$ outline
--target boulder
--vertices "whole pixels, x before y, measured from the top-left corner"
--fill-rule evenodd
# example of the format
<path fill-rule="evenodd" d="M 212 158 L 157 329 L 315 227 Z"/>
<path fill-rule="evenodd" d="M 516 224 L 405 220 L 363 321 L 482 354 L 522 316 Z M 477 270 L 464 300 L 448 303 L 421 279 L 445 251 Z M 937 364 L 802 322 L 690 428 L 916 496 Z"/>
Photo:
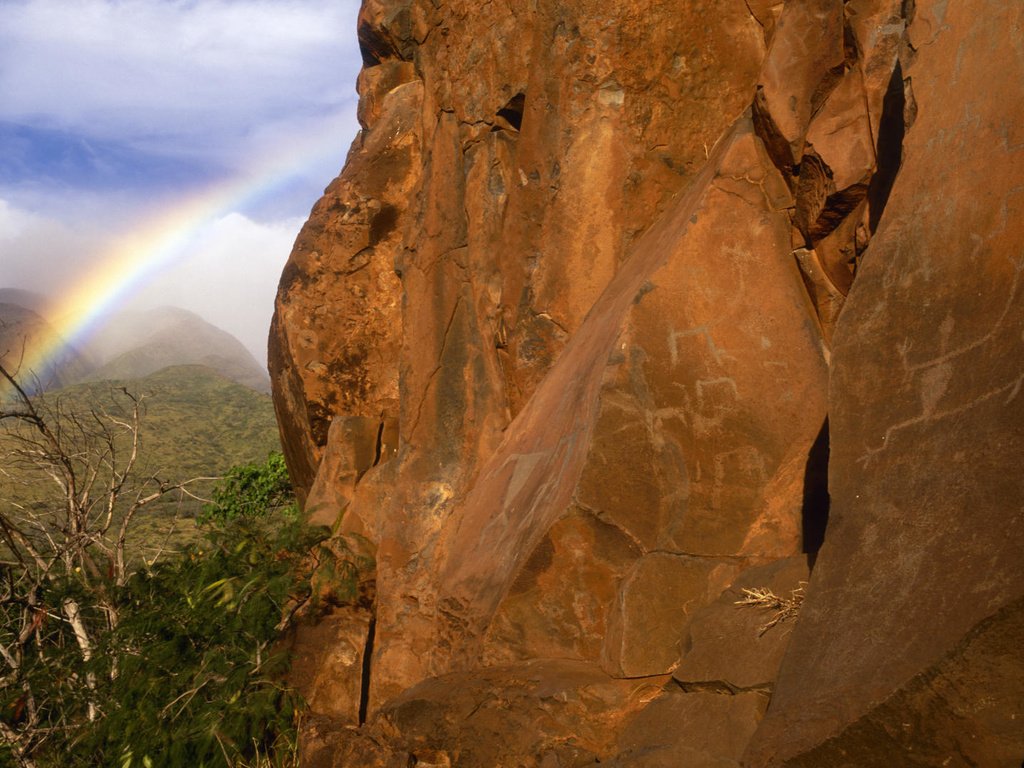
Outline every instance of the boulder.
<path fill-rule="evenodd" d="M 1014 53 L 1024 9 L 996 2 L 919 3 L 909 36 L 917 51 L 906 71 L 916 101 L 916 121 L 906 137 L 903 162 L 878 228 L 867 249 L 835 331 L 830 392 L 831 455 L 829 469 L 832 506 L 827 534 L 767 715 L 746 758 L 750 765 L 1015 765 L 1024 757 L 1024 730 L 1020 725 L 1020 673 L 1024 652 L 1014 607 L 1024 595 L 1024 477 L 1016 466 L 1024 446 L 1024 371 L 1021 226 L 1024 102 L 1005 99 L 993 80 L 1024 77 L 1024 62 Z M 995 650 L 991 659 L 982 659 L 977 649 L 990 642 Z"/>

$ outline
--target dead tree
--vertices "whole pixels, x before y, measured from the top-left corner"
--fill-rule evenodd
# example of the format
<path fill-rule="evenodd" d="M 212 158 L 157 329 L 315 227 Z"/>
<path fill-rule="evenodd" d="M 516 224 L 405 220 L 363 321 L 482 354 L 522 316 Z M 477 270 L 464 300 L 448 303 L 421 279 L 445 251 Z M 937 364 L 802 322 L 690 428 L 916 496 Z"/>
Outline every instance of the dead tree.
<path fill-rule="evenodd" d="M 76 410 L 60 399 L 32 398 L 16 374 L 0 364 L 0 643 L 0 701 L 8 704 L 0 713 L 0 734 L 22 766 L 34 766 L 32 756 L 51 736 L 102 716 L 102 704 L 95 695 L 99 674 L 117 676 L 116 666 L 94 663 L 100 640 L 112 632 L 119 620 L 116 596 L 140 562 L 128 553 L 128 532 L 142 509 L 173 492 L 188 493 L 187 485 L 203 478 L 174 483 L 140 471 L 140 428 L 144 407 L 143 398 L 121 388 L 111 392 L 110 402 Z"/>

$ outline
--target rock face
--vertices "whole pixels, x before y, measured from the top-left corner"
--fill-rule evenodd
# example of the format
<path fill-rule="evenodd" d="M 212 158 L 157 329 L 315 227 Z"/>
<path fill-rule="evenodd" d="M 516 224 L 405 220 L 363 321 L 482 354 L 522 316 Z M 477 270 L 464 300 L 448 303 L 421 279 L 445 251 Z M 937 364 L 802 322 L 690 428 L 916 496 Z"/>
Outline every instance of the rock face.
<path fill-rule="evenodd" d="M 912 54 L 904 73 L 915 97 L 916 119 L 903 144 L 904 160 L 838 325 L 833 348 L 830 396 L 832 509 L 827 536 L 767 717 L 751 751 L 753 765 L 768 765 L 812 749 L 793 765 L 942 765 L 1019 765 L 1024 757 L 1024 634 L 1021 630 L 1021 600 L 1024 596 L 1024 477 L 1013 465 L 1024 450 L 1024 336 L 1024 301 L 1021 296 L 1024 187 L 1024 101 L 1003 99 L 992 78 L 1024 76 L 1024 60 L 1018 56 L 1024 8 L 996 3 L 919 4 L 907 34 Z"/>
<path fill-rule="evenodd" d="M 908 749 L 921 764 L 1017 765 L 1024 754 L 1020 604 L 1024 592 L 1020 406 L 1022 301 L 1018 292 L 1022 106 L 993 85 L 1021 82 L 1020 11 L 1012 3 L 837 0 L 601 4 L 578 0 L 475 4 L 454 0 L 365 0 L 361 14 L 360 133 L 344 170 L 312 212 L 282 277 L 271 338 L 271 375 L 289 465 L 310 516 L 376 552 L 373 605 L 338 605 L 294 638 L 304 657 L 295 679 L 311 702 L 303 752 L 309 766 L 400 765 L 894 765 Z"/>

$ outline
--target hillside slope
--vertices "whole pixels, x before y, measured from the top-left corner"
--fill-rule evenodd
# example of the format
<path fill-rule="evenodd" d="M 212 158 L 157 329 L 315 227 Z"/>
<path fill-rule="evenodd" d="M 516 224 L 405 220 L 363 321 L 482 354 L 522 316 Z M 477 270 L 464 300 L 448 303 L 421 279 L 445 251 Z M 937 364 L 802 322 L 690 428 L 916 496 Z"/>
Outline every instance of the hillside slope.
<path fill-rule="evenodd" d="M 12 370 L 18 368 L 24 359 L 31 359 L 33 350 L 61 347 L 56 330 L 39 312 L 17 303 L 0 302 L 0 363 Z M 48 359 L 42 369 L 35 372 L 35 382 L 29 383 L 32 389 L 50 389 L 62 387 L 85 378 L 96 366 L 96 361 L 80 351 L 70 347 L 63 347 L 57 355 Z M 32 295 L 19 291 L 9 291 L 9 298 L 22 300 L 31 299 Z"/>
<path fill-rule="evenodd" d="M 269 378 L 264 369 L 238 339 L 187 310 L 174 307 L 162 307 L 152 310 L 122 313 L 112 317 L 91 336 L 85 348 L 90 355 L 104 362 L 88 377 L 95 380 L 143 377 L 172 365 L 203 365 L 215 370 L 230 379 L 260 392 L 269 392 Z"/>
<path fill-rule="evenodd" d="M 140 379 L 92 381 L 46 392 L 43 402 L 82 417 L 91 410 L 108 410 L 115 415 L 125 415 L 126 400 L 118 394 L 122 387 L 142 399 L 144 407 L 141 422 L 140 459 L 134 476 L 139 479 L 154 476 L 173 483 L 199 477 L 217 477 L 238 464 L 264 460 L 271 451 L 279 450 L 280 444 L 271 398 L 239 384 L 204 366 L 178 366 L 167 368 Z M 170 497 L 140 517 L 134 531 L 135 540 L 150 546 L 168 531 L 175 517 L 183 519 L 177 526 L 178 538 L 191 535 L 191 518 L 202 506 L 195 499 Z M 39 510 L 54 502 L 53 489 L 43 478 L 24 487 L 5 478 L 0 494 L 3 502 L 32 503 Z M 213 481 L 205 481 L 188 486 L 195 495 L 208 498 Z"/>
<path fill-rule="evenodd" d="M 238 339 L 192 312 L 177 307 L 162 307 L 150 310 L 118 313 L 107 318 L 75 348 L 60 343 L 52 323 L 45 317 L 47 302 L 45 297 L 25 291 L 5 288 L 0 290 L 0 359 L 15 365 L 24 349 L 31 360 L 33 351 L 58 349 L 57 355 L 46 360 L 44 370 L 36 373 L 44 389 L 54 389 L 85 380 L 138 379 L 170 366 L 203 365 L 258 392 L 269 393 L 270 386 L 268 373 Z"/>

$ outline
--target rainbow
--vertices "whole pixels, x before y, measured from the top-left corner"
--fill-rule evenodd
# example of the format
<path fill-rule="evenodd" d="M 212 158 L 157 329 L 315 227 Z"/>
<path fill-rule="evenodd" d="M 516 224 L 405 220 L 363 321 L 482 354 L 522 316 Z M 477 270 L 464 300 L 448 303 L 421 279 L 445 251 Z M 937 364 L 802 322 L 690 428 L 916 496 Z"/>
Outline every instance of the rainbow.
<path fill-rule="evenodd" d="M 345 138 L 338 127 L 345 122 L 355 124 L 351 109 L 346 109 L 323 121 L 318 129 L 295 139 L 296 149 L 277 154 L 263 165 L 226 181 L 205 188 L 154 216 L 121 237 L 94 262 L 89 265 L 88 273 L 55 300 L 46 313 L 56 333 L 27 350 L 19 368 L 22 374 L 43 376 L 69 349 L 87 340 L 103 321 L 135 292 L 187 255 L 189 247 L 204 229 L 222 217 L 274 192 L 304 169 L 320 167 L 343 150 Z"/>

